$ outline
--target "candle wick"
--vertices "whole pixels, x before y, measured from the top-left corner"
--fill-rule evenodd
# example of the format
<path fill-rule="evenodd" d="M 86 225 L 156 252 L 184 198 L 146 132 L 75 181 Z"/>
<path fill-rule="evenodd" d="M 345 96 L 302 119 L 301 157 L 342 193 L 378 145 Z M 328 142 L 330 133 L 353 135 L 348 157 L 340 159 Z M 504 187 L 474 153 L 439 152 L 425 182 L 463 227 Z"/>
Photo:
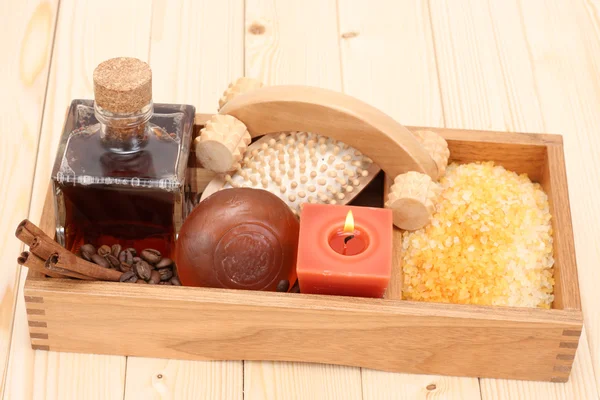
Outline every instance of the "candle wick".
<path fill-rule="evenodd" d="M 345 247 L 348 242 L 350 240 L 354 238 L 354 235 L 351 235 L 345 238 L 344 239 L 344 245 Z"/>

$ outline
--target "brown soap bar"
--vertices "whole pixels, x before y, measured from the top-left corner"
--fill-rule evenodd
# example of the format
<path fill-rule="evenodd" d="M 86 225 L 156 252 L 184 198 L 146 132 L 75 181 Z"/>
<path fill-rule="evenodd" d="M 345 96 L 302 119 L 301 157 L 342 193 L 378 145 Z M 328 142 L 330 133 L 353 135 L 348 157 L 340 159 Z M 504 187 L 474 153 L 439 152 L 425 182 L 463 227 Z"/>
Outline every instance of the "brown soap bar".
<path fill-rule="evenodd" d="M 179 276 L 183 285 L 189 286 L 276 291 L 278 283 L 285 279 L 291 282 L 296 282 L 296 263 L 299 229 L 299 222 L 285 203 L 272 193 L 261 189 L 241 188 L 233 188 L 218 191 L 200 203 L 186 219 L 179 233 L 175 253 Z"/>

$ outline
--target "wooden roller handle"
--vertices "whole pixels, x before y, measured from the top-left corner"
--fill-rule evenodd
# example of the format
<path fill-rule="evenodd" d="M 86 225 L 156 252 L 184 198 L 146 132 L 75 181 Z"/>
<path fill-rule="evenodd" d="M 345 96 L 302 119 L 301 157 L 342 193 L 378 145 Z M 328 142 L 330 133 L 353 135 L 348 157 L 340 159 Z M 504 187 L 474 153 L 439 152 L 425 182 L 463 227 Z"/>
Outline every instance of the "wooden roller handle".
<path fill-rule="evenodd" d="M 410 171 L 415 171 L 427 174 L 435 181 L 438 177 L 438 168 L 426 149 L 419 143 L 409 130 L 381 111 L 353 97 L 340 93 L 324 89 L 304 86 L 268 86 L 238 95 L 223 106 L 219 112 L 234 116 L 245 124 L 252 138 L 270 133 L 290 131 L 304 131 L 317 133 L 343 142 L 353 147 L 369 157 L 387 174 L 392 177 Z"/>

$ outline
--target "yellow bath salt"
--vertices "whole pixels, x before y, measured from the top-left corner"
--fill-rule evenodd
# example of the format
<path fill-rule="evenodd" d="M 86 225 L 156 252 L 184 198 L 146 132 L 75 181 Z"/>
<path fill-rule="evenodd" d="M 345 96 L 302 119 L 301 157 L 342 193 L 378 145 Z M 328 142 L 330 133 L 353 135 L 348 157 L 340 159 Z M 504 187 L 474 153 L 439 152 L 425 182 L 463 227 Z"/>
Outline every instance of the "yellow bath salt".
<path fill-rule="evenodd" d="M 519 175 L 491 162 L 460 165 L 451 164 L 440 181 L 442 192 L 430 224 L 418 231 L 403 233 L 403 268 L 404 274 L 403 297 L 409 300 L 469 304 L 538 307 L 549 308 L 553 300 L 553 247 L 551 221 L 547 196 L 538 183 L 532 183 L 525 174 Z"/>

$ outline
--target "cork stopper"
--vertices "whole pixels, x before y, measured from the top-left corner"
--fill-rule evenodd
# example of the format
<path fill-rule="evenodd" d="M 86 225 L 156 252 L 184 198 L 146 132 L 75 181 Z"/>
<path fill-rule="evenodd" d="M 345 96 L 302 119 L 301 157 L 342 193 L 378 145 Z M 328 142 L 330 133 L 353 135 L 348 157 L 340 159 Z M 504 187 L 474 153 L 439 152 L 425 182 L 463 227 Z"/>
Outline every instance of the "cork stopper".
<path fill-rule="evenodd" d="M 106 110 L 113 113 L 130 113 L 138 111 L 151 102 L 152 98 L 152 75 L 151 70 L 148 64 L 136 58 L 120 57 L 107 60 L 98 65 L 93 74 L 95 101 L 97 105 Z"/>

